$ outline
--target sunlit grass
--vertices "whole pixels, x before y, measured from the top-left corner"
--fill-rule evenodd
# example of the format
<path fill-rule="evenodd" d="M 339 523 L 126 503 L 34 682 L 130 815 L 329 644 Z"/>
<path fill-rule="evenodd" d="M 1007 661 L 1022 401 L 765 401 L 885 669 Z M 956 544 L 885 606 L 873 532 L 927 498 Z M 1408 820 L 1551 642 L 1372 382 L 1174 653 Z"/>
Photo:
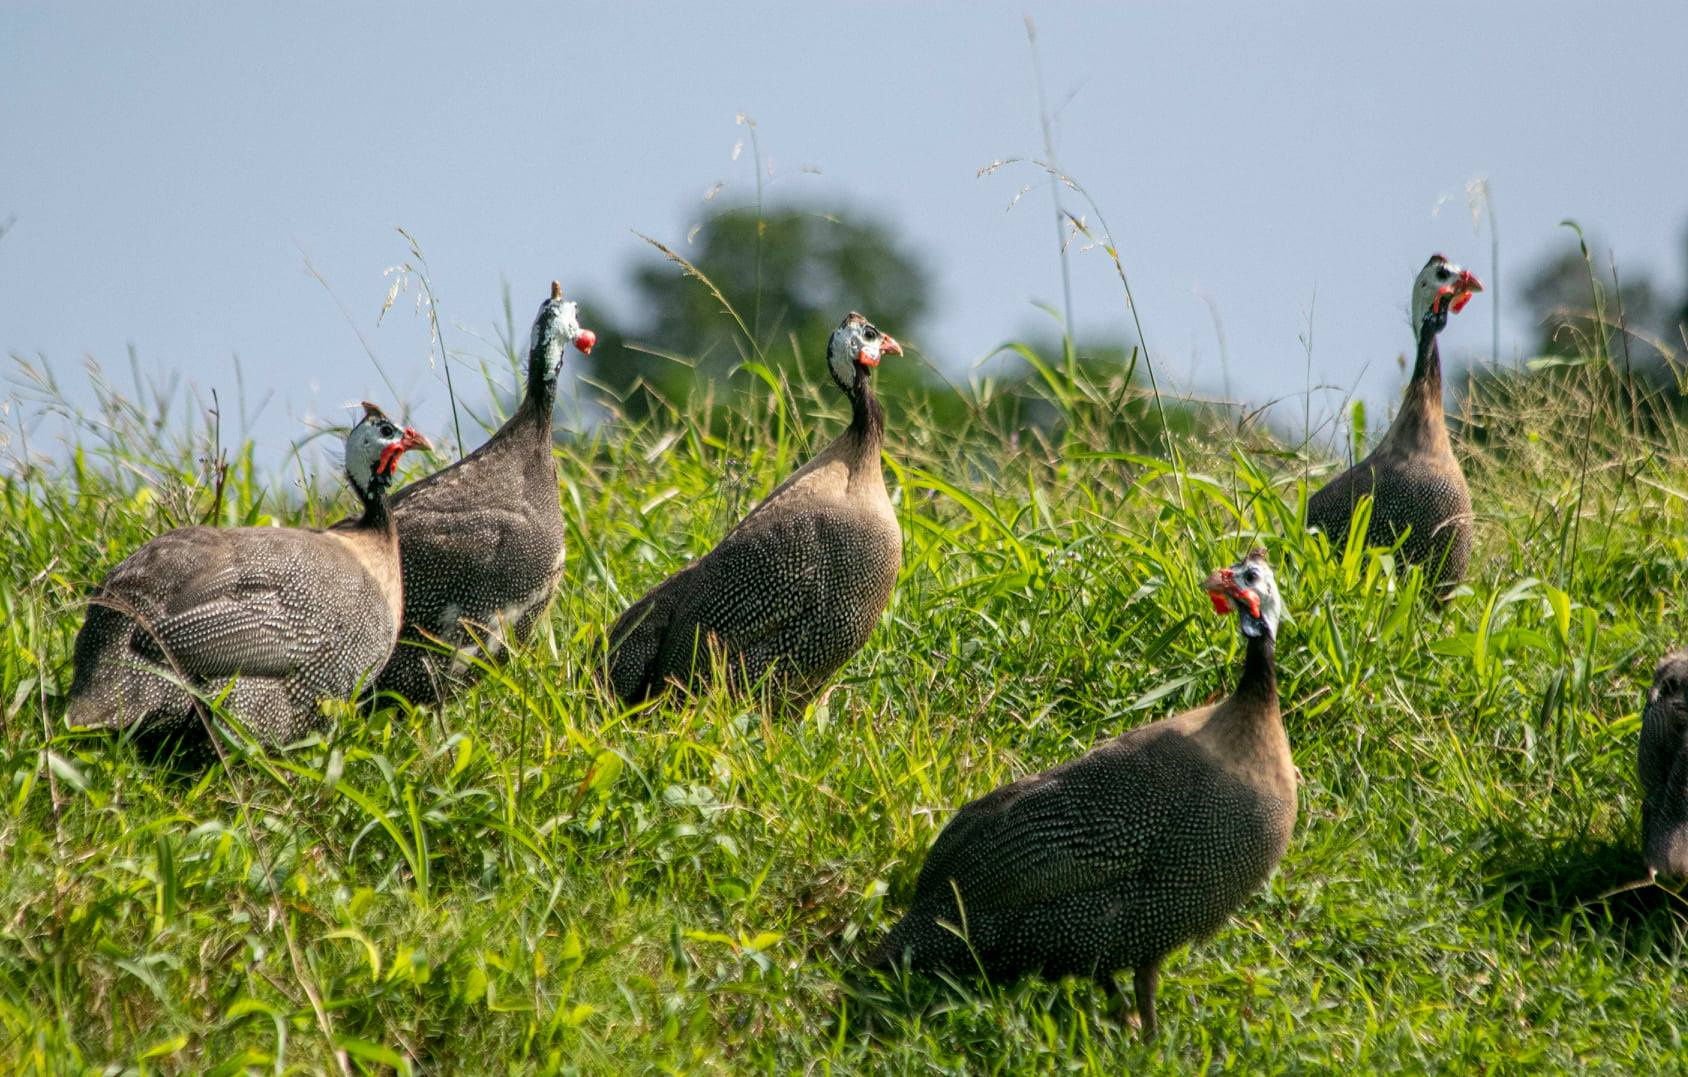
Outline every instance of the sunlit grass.
<path fill-rule="evenodd" d="M 1170 463 L 1141 392 L 1054 361 L 1006 397 L 992 381 L 969 387 L 961 425 L 931 423 L 922 400 L 889 400 L 888 467 L 906 539 L 903 576 L 881 627 L 823 706 L 787 723 L 723 697 L 624 713 L 592 686 L 592 646 L 627 601 L 696 554 L 846 418 L 819 368 L 799 385 L 764 367 L 738 378 L 739 394 L 629 423 L 613 418 L 559 448 L 571 549 L 565 585 L 535 641 L 439 714 L 396 709 L 344 721 L 326 743 L 185 778 L 150 769 L 110 742 L 65 733 L 58 718 L 85 587 L 160 528 L 203 520 L 325 522 L 349 503 L 324 482 L 294 505 L 245 451 L 232 456 L 216 506 L 200 431 L 184 418 L 148 426 L 138 408 L 85 430 L 86 456 L 0 482 L 0 611 L 5 816 L 0 821 L 0 1052 L 12 1068 L 130 1067 L 199 1073 L 299 1069 L 862 1072 L 1175 1069 L 1234 1063 L 1251 1071 L 1524 1068 L 1658 1072 L 1680 1066 L 1683 901 L 1657 887 L 1600 897 L 1640 874 L 1632 770 L 1641 694 L 1655 658 L 1684 631 L 1680 580 L 1688 549 L 1688 447 L 1670 420 L 1636 425 L 1612 402 L 1610 365 L 1595 361 L 1468 405 L 1461 448 L 1480 518 L 1469 587 L 1441 612 L 1378 551 L 1335 551 L 1297 530 L 1306 463 L 1265 431 L 1197 413 L 1169 434 Z M 1289 611 L 1278 652 L 1286 723 L 1303 780 L 1299 826 L 1278 875 L 1219 935 L 1168 962 L 1156 1044 L 1114 1025 L 1089 984 L 887 982 L 852 970 L 850 956 L 903 906 L 926 847 L 955 807 L 1005 781 L 1079 754 L 1099 739 L 1226 691 L 1240 656 L 1232 625 L 1213 616 L 1196 583 L 1260 537 L 1271 550 Z M 1022 418 L 1034 409 L 1059 421 L 1033 430 Z"/>

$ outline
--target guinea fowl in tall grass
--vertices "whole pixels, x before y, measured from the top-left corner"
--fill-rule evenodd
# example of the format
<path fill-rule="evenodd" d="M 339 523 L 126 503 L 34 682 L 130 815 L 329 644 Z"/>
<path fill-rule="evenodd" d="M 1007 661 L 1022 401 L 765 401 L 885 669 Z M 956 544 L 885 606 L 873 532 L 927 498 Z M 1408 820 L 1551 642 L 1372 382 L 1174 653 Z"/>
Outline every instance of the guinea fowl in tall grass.
<path fill-rule="evenodd" d="M 404 621 L 399 644 L 373 687 L 379 692 L 394 692 L 419 705 L 439 702 L 479 677 L 477 660 L 494 658 L 511 642 L 525 642 L 555 591 L 564 570 L 566 533 L 552 435 L 552 416 L 561 364 L 570 343 L 585 355 L 593 349 L 596 334 L 579 326 L 577 303 L 562 300 L 561 285 L 555 282 L 532 327 L 524 397 L 512 415 L 479 449 L 456 464 L 407 486 L 392 499 L 400 531 L 405 599 Z"/>
<path fill-rule="evenodd" d="M 1413 372 L 1400 409 L 1381 441 L 1368 456 L 1336 477 L 1307 500 L 1307 524 L 1323 531 L 1336 550 L 1345 546 L 1354 509 L 1362 496 L 1371 495 L 1373 504 L 1365 542 L 1371 546 L 1392 546 L 1406 534 L 1399 556 L 1408 564 L 1422 565 L 1437 595 L 1445 599 L 1463 578 L 1470 559 L 1473 536 L 1472 504 L 1463 471 L 1453 452 L 1445 421 L 1438 336 L 1451 313 L 1458 313 L 1482 286 L 1474 275 L 1436 253 L 1414 279 L 1410 306 L 1418 345 Z"/>
<path fill-rule="evenodd" d="M 627 609 L 610 630 L 604 673 L 608 686 L 625 703 L 642 701 L 674 684 L 690 686 L 705 680 L 718 662 L 726 668 L 735 689 L 758 683 L 766 675 L 786 705 L 801 705 L 824 685 L 865 642 L 887 604 L 900 567 L 902 535 L 883 480 L 881 460 L 884 414 L 870 380 L 883 356 L 902 354 L 899 344 L 853 311 L 831 335 L 827 348 L 828 372 L 852 404 L 851 423 L 834 441 L 782 483 L 705 556 L 672 575 Z"/>
<path fill-rule="evenodd" d="M 1203 584 L 1218 612 L 1236 610 L 1245 653 L 1242 675 L 1228 699 L 1128 731 L 1078 759 L 1021 779 L 964 806 L 941 831 L 922 867 L 909 911 L 868 958 L 871 965 L 1011 978 L 1030 973 L 1092 977 L 1112 996 L 1118 970 L 1135 969 L 1136 1003 L 1145 1037 L 1155 1033 L 1155 995 L 1161 962 L 1176 947 L 1212 934 L 1268 877 L 1286 850 L 1296 815 L 1296 773 L 1280 717 L 1274 655 L 1281 600 L 1264 550 L 1255 549 L 1232 567 L 1212 573 Z"/>
<path fill-rule="evenodd" d="M 1658 663 L 1643 713 L 1637 763 L 1642 795 L 1642 849 L 1650 877 L 1688 878 L 1688 651 L 1675 651 Z"/>
<path fill-rule="evenodd" d="M 345 474 L 363 504 L 362 515 L 324 530 L 264 527 L 179 529 L 149 541 L 112 570 L 92 592 L 86 619 L 76 638 L 67 720 L 73 726 L 131 729 L 151 744 L 193 735 L 201 726 L 193 693 L 213 698 L 227 691 L 223 707 L 265 745 L 283 745 L 328 726 L 320 704 L 352 695 L 379 671 L 394 648 L 403 601 L 398 534 L 386 495 L 402 453 L 430 445 L 417 431 L 396 426 L 375 405 L 366 403 L 364 416 L 347 434 Z"/>

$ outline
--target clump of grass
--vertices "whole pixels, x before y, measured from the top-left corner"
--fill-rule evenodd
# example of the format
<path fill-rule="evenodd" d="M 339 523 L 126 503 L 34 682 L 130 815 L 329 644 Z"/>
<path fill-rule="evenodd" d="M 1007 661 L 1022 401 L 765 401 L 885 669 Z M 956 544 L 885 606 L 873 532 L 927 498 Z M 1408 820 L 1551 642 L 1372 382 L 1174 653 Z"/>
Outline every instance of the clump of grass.
<path fill-rule="evenodd" d="M 1643 678 L 1683 626 L 1676 585 L 1688 546 L 1687 446 L 1671 423 L 1640 430 L 1610 404 L 1615 364 L 1596 356 L 1548 386 L 1521 378 L 1506 397 L 1471 397 L 1460 447 L 1481 519 L 1470 584 L 1444 612 L 1423 601 L 1420 576 L 1395 577 L 1387 551 L 1337 550 L 1299 532 L 1305 463 L 1265 430 L 1219 419 L 1153 427 L 1142 391 L 1027 350 L 1038 375 L 1007 394 L 988 378 L 955 389 L 964 419 L 934 424 L 931 399 L 896 399 L 888 462 L 906 540 L 904 574 L 880 629 L 823 706 L 788 724 L 719 694 L 655 710 L 622 711 L 592 685 L 591 645 L 628 600 L 712 544 L 724 527 L 846 419 L 822 371 L 760 372 L 753 391 L 676 403 L 636 422 L 616 415 L 558 446 L 572 553 L 564 587 L 535 640 L 438 715 L 399 707 L 342 720 L 334 735 L 281 757 L 251 753 L 187 779 L 141 765 L 128 747 L 63 731 L 57 720 L 85 586 L 159 529 L 202 518 L 212 497 L 203 428 L 185 415 L 160 424 L 114 398 L 83 434 L 90 451 L 0 479 L 1 706 L 0 1027 L 8 1069 L 527 1071 L 905 1071 L 1166 1068 L 1464 1069 L 1495 1064 L 1647 1071 L 1673 1067 L 1684 904 L 1662 890 L 1603 896 L 1637 873 L 1632 761 Z M 850 955 L 901 907 L 926 848 L 956 805 L 1131 726 L 1225 691 L 1239 656 L 1231 624 L 1211 617 L 1196 581 L 1262 536 L 1272 549 L 1289 611 L 1278 652 L 1286 722 L 1303 777 L 1300 826 L 1279 874 L 1215 939 L 1173 959 L 1162 997 L 1162 1039 L 1147 1047 L 1113 1024 L 1088 984 L 891 982 L 853 972 Z M 321 522 L 337 515 L 329 484 L 278 497 L 248 452 L 237 448 L 222 471 L 219 522 Z M 1059 413 L 1056 425 L 1025 422 L 1030 405 Z"/>

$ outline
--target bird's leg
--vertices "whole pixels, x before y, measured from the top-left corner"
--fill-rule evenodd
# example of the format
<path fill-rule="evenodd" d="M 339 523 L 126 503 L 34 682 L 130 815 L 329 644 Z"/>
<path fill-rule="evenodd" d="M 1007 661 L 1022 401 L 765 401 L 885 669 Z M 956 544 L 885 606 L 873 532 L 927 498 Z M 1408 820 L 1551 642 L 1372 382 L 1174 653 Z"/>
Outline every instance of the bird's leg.
<path fill-rule="evenodd" d="M 1131 1003 L 1124 992 L 1119 989 L 1119 982 L 1112 971 L 1096 970 L 1096 987 L 1102 989 L 1102 994 L 1107 1002 L 1107 1008 L 1119 1021 L 1119 1025 L 1124 1026 L 1131 1024 Z"/>
<path fill-rule="evenodd" d="M 1134 975 L 1134 982 L 1137 1008 L 1141 1024 L 1142 1036 L 1145 1042 L 1154 1040 L 1156 1030 L 1155 1005 L 1155 997 L 1159 976 L 1159 962 L 1155 961 L 1137 968 Z"/>

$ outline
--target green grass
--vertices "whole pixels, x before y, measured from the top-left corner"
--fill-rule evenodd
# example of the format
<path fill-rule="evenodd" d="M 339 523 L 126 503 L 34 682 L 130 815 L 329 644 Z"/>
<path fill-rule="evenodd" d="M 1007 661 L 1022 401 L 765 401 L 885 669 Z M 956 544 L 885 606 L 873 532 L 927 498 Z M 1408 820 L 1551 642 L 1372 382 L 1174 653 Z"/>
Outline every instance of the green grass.
<path fill-rule="evenodd" d="M 192 445 L 128 420 L 88 434 L 86 457 L 0 483 L 1 604 L 0 1069 L 148 1071 L 994 1072 L 1502 1070 L 1652 1072 L 1681 1069 L 1685 902 L 1658 887 L 1599 897 L 1640 874 L 1632 765 L 1642 694 L 1655 659 L 1682 633 L 1682 567 L 1688 555 L 1688 445 L 1668 418 L 1640 433 L 1606 402 L 1611 371 L 1593 362 L 1467 414 L 1482 443 L 1461 445 L 1481 519 L 1469 590 L 1440 612 L 1387 571 L 1387 553 L 1349 549 L 1332 558 L 1296 527 L 1307 461 L 1266 432 L 1217 420 L 1169 437 L 1179 463 L 1121 449 L 1144 400 L 1120 386 L 1063 385 L 1034 404 L 1061 417 L 1054 433 L 1020 429 L 1025 402 L 971 391 L 964 428 L 923 423 L 921 401 L 892 401 L 888 462 L 906 539 L 903 576 L 882 625 L 823 707 L 784 723 L 721 696 L 627 714 L 598 694 L 586 668 L 592 644 L 627 601 L 713 543 L 727 524 L 844 422 L 844 403 L 828 388 L 744 379 L 733 399 L 635 426 L 613 419 L 559 449 L 571 539 L 566 584 L 532 645 L 443 711 L 346 719 L 327 743 L 182 780 L 142 766 L 128 749 L 64 732 L 58 720 L 84 589 L 144 539 L 212 508 Z M 1143 1046 L 1087 983 L 887 981 L 853 971 L 850 956 L 901 911 L 924 852 L 954 807 L 1006 781 L 1079 754 L 1100 739 L 1227 691 L 1240 657 L 1233 623 L 1213 616 L 1197 582 L 1260 536 L 1271 549 L 1288 609 L 1278 652 L 1286 724 L 1303 780 L 1298 828 L 1278 874 L 1215 938 L 1170 958 L 1161 994 L 1162 1037 Z M 222 522 L 331 520 L 350 498 L 323 482 L 296 505 L 287 485 L 237 453 L 221 499 Z"/>

